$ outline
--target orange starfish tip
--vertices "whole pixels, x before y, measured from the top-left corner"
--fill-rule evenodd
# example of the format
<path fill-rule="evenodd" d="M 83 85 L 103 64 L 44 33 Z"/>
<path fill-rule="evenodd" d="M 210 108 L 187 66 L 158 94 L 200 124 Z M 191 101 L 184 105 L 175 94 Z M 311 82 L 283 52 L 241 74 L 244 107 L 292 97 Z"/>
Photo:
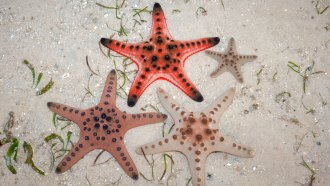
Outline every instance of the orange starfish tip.
<path fill-rule="evenodd" d="M 153 8 L 154 10 L 158 8 L 162 8 L 161 7 L 159 3 L 155 3 Z"/>
<path fill-rule="evenodd" d="M 213 40 L 213 44 L 216 45 L 220 42 L 220 38 L 218 37 L 214 37 L 212 38 Z"/>
<path fill-rule="evenodd" d="M 128 97 L 127 103 L 129 107 L 133 107 L 137 102 L 137 97 L 134 93 L 133 95 Z"/>
<path fill-rule="evenodd" d="M 202 102 L 204 99 L 202 95 L 199 95 L 199 96 L 194 99 L 194 100 L 198 102 Z"/>
<path fill-rule="evenodd" d="M 106 48 L 110 42 L 111 43 L 112 40 L 105 38 L 101 38 L 100 43 L 101 41 L 101 44 L 105 46 Z"/>

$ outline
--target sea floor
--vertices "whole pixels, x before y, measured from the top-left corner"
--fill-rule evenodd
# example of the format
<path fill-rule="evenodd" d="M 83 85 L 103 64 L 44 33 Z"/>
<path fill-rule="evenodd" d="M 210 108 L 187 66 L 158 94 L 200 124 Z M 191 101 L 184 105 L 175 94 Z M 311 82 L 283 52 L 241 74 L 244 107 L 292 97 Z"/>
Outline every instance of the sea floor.
<path fill-rule="evenodd" d="M 12 143 L 8 143 L 0 147 L 0 185 L 165 185 L 191 185 L 189 168 L 185 157 L 177 152 L 169 152 L 174 164 L 167 158 L 167 168 L 164 174 L 164 160 L 162 154 L 147 156 L 148 160 L 154 159 L 154 163 L 151 167 L 144 157 L 134 153 L 137 147 L 162 137 L 163 125 L 166 134 L 172 124 L 172 119 L 168 118 L 166 122 L 141 127 L 130 130 L 125 137 L 126 145 L 142 176 L 136 181 L 127 176 L 110 154 L 106 152 L 100 155 L 95 164 L 95 159 L 101 151 L 97 150 L 88 154 L 68 171 L 58 175 L 51 166 L 53 159 L 56 166 L 63 157 L 52 158 L 51 144 L 57 143 L 52 152 L 62 149 L 61 142 L 54 140 L 46 142 L 44 138 L 53 133 L 60 135 L 66 144 L 67 134 L 72 132 L 71 139 L 73 144 L 79 139 L 79 129 L 75 124 L 56 118 L 56 128 L 53 122 L 53 113 L 47 109 L 47 102 L 54 101 L 81 108 L 87 108 L 96 104 L 99 100 L 106 76 L 114 68 L 127 72 L 126 82 L 121 74 L 118 83 L 123 89 L 118 90 L 117 106 L 130 113 L 154 111 L 154 107 L 165 113 L 159 102 L 156 91 L 159 86 L 165 89 L 190 111 L 198 111 L 211 103 L 226 90 L 232 86 L 237 90 L 233 102 L 222 117 L 219 127 L 222 132 L 234 139 L 255 149 L 256 153 L 255 157 L 250 159 L 241 158 L 221 153 L 214 153 L 208 157 L 206 165 L 206 185 L 210 186 L 269 185 L 273 186 L 292 185 L 310 185 L 325 186 L 330 184 L 330 52 L 330 9 L 325 8 L 330 5 L 330 0 L 302 1 L 295 0 L 261 1 L 244 0 L 236 1 L 221 0 L 203 1 L 190 0 L 170 1 L 159 1 L 165 13 L 169 30 L 174 39 L 185 40 L 218 36 L 221 42 L 211 49 L 224 52 L 231 37 L 235 38 L 238 52 L 242 54 L 258 55 L 258 59 L 253 62 L 247 63 L 242 67 L 244 84 L 238 83 L 231 74 L 226 73 L 216 78 L 211 78 L 210 74 L 219 64 L 203 52 L 191 56 L 186 62 L 185 71 L 206 99 L 200 103 L 193 101 L 173 85 L 165 81 L 157 81 L 146 90 L 135 107 L 131 108 L 126 105 L 126 96 L 137 69 L 136 65 L 111 51 L 111 57 L 107 56 L 107 49 L 99 46 L 99 38 L 112 36 L 120 41 L 139 42 L 149 37 L 151 23 L 151 14 L 144 10 L 152 10 L 154 1 L 117 1 L 118 10 L 101 7 L 97 3 L 116 8 L 116 1 L 32 0 L 1 0 L 0 7 L 0 140 L 6 138 L 3 129 L 10 117 L 9 112 L 14 112 L 12 134 L 20 143 L 18 147 L 17 160 L 12 163 L 18 174 L 14 174 L 7 169 L 5 157 Z M 33 150 L 33 162 L 45 175 L 41 175 L 25 163 L 26 157 L 23 146 L 24 141 L 30 144 Z M 35 76 L 34 86 L 30 68 L 22 63 L 26 59 L 34 66 Z M 36 96 L 51 79 L 54 85 L 42 95 Z M 39 73 L 44 74 L 36 86 Z M 86 57 L 91 69 L 86 65 Z M 71 148 L 70 141 L 66 148 Z M 65 153 L 60 151 L 55 156 Z"/>

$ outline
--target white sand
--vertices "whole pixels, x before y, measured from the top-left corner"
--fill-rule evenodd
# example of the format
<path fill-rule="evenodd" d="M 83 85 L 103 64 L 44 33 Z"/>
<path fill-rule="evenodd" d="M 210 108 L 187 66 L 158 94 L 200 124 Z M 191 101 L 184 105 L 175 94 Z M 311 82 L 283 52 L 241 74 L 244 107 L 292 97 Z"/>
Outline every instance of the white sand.
<path fill-rule="evenodd" d="M 251 159 L 243 159 L 220 153 L 216 153 L 209 156 L 206 167 L 207 172 L 210 176 L 207 180 L 207 185 L 272 185 L 276 186 L 308 184 L 310 172 L 300 164 L 303 158 L 316 171 L 314 185 L 330 185 L 330 128 L 329 123 L 330 87 L 329 75 L 330 63 L 330 32 L 323 28 L 330 23 L 330 9 L 321 15 L 317 14 L 315 2 L 305 1 L 224 1 L 225 11 L 222 7 L 220 1 L 191 1 L 187 3 L 182 1 L 160 2 L 166 15 L 169 29 L 173 37 L 177 39 L 186 40 L 209 36 L 219 36 L 222 42 L 212 49 L 220 51 L 224 50 L 230 37 L 235 37 L 240 54 L 256 54 L 259 58 L 254 62 L 245 64 L 242 69 L 245 82 L 239 85 L 228 72 L 213 80 L 209 76 L 218 63 L 201 52 L 187 59 L 185 70 L 190 78 L 204 95 L 205 101 L 201 103 L 194 102 L 174 86 L 164 81 L 158 81 L 149 87 L 134 108 L 128 108 L 125 99 L 118 98 L 117 103 L 120 108 L 131 113 L 143 112 L 139 109 L 149 103 L 160 107 L 155 91 L 157 87 L 163 87 L 176 97 L 181 104 L 192 111 L 205 107 L 229 87 L 236 87 L 237 93 L 232 104 L 222 117 L 220 128 L 223 133 L 240 142 L 256 149 L 256 156 Z M 49 170 L 50 159 L 49 146 L 43 139 L 52 132 L 58 133 L 64 136 L 68 130 L 73 131 L 73 143 L 80 137 L 78 127 L 73 125 L 63 130 L 55 129 L 52 124 L 52 114 L 46 107 L 47 101 L 55 101 L 78 107 L 87 108 L 97 103 L 107 74 L 114 67 L 113 63 L 100 52 L 98 42 L 101 37 L 107 37 L 116 32 L 108 28 L 119 29 L 120 20 L 115 19 L 115 12 L 95 5 L 95 1 L 79 0 L 81 1 L 1 0 L 0 7 L 0 103 L 0 127 L 8 120 L 8 111 L 15 111 L 18 123 L 13 130 L 14 135 L 22 142 L 26 140 L 32 144 L 34 151 L 34 158 L 36 165 L 46 172 L 46 176 L 40 176 L 24 163 L 25 159 L 24 151 L 20 147 L 18 163 L 14 163 L 18 173 L 14 175 L 7 169 L 3 157 L 0 162 L 0 185 L 89 185 L 86 176 L 92 185 L 110 185 L 121 177 L 118 185 L 165 185 L 169 176 L 169 170 L 162 181 L 158 181 L 164 168 L 161 154 L 155 155 L 155 180 L 149 183 L 141 177 L 137 182 L 128 177 L 113 159 L 107 163 L 97 166 L 91 166 L 99 151 L 93 151 L 75 165 L 72 170 L 59 175 Z M 135 147 L 161 137 L 162 123 L 133 129 L 126 134 L 125 139 L 129 150 L 140 172 L 150 178 L 151 170 L 144 158 L 135 153 Z M 31 88 L 31 74 L 27 67 L 21 64 L 23 59 L 28 59 L 35 67 L 38 72 L 44 72 L 44 77 L 39 87 L 44 86 L 51 77 L 55 83 L 53 88 L 43 96 L 35 96 L 36 89 Z M 169 185 L 185 185 L 190 177 L 188 166 L 184 156 L 179 153 L 170 153 L 175 161 L 173 176 L 169 181 Z M 322 70 L 327 73 L 309 76 L 306 95 L 302 90 L 302 78 L 287 67 L 288 61 L 293 61 L 305 68 L 315 60 L 315 70 Z M 139 33 L 145 38 L 150 34 L 151 14 L 143 13 L 142 18 L 147 21 L 133 30 L 128 30 L 128 37 L 114 37 L 122 40 L 127 39 L 131 42 L 141 41 Z M 128 28 L 132 28 L 132 8 L 152 7 L 154 2 L 141 2 L 135 5 L 133 1 L 127 1 L 120 12 L 125 16 L 123 24 Z M 85 63 L 86 54 L 93 69 L 100 69 L 101 77 L 92 76 L 90 88 L 96 97 L 88 96 L 82 103 L 90 72 Z M 282 103 L 275 103 L 275 96 L 284 91 L 290 92 L 292 96 Z M 208 11 L 206 16 L 201 15 L 197 18 L 195 12 L 201 5 Z M 301 102 L 302 95 L 306 107 L 315 109 L 315 114 L 307 113 Z M 256 72 L 264 66 L 258 86 Z M 106 161 L 111 155 L 104 153 L 98 162 Z M 115 1 L 96 1 L 106 5 L 115 5 Z M 4 156 L 9 145 L 0 148 L 0 155 Z M 330 4 L 328 0 L 320 2 L 321 6 Z M 299 125 L 291 122 L 291 118 L 299 120 Z M 178 9 L 182 12 L 172 14 L 172 9 Z M 276 80 L 272 81 L 272 75 L 277 72 Z M 321 97 L 327 103 L 323 106 Z M 117 64 L 121 64 L 121 59 L 117 59 Z M 137 69 L 134 64 L 130 69 Z M 56 164 L 62 159 L 58 158 Z"/>

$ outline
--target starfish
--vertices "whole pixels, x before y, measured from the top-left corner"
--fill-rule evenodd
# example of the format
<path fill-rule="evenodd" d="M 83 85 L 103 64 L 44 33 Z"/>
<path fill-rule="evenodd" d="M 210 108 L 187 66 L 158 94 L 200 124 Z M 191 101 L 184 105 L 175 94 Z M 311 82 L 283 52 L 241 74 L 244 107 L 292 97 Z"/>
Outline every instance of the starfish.
<path fill-rule="evenodd" d="M 194 100 L 198 102 L 203 101 L 203 97 L 192 82 L 189 79 L 184 71 L 184 65 L 185 61 L 189 56 L 218 44 L 220 40 L 218 37 L 203 38 L 189 41 L 184 41 L 174 40 L 170 34 L 167 28 L 165 16 L 159 3 L 155 3 L 153 8 L 152 17 L 152 23 L 151 34 L 148 40 L 134 44 L 130 44 L 111 39 L 102 38 L 100 42 L 108 48 L 118 53 L 131 59 L 135 63 L 137 64 L 138 70 L 136 77 L 131 86 L 128 97 L 127 103 L 131 108 L 135 105 L 139 98 L 148 86 L 155 81 L 160 79 L 169 81 L 183 91 L 187 95 Z"/>
<path fill-rule="evenodd" d="M 164 90 L 160 89 L 158 91 L 159 98 L 163 106 L 173 118 L 175 124 L 174 133 L 164 138 L 148 144 L 144 145 L 137 149 L 137 154 L 145 154 L 147 155 L 170 151 L 178 151 L 184 154 L 188 161 L 190 168 L 190 172 L 192 176 L 193 185 L 201 186 L 205 184 L 205 165 L 206 159 L 210 153 L 217 152 L 222 152 L 241 157 L 250 158 L 254 156 L 254 150 L 232 141 L 227 137 L 225 136 L 217 129 L 212 128 L 211 126 L 219 122 L 221 116 L 228 107 L 233 99 L 235 90 L 231 88 L 218 98 L 210 105 L 201 112 L 189 112 L 173 100 Z"/>
<path fill-rule="evenodd" d="M 123 112 L 116 107 L 116 86 L 117 82 L 115 70 L 112 70 L 108 75 L 100 101 L 96 106 L 86 109 L 79 109 L 61 104 L 50 102 L 47 103 L 48 108 L 52 111 L 72 121 L 78 125 L 80 129 L 80 136 L 78 141 L 66 156 L 65 156 L 56 169 L 56 173 L 62 173 L 69 169 L 88 153 L 95 149 L 102 149 L 112 154 L 112 155 L 127 174 L 134 179 L 138 179 L 138 173 L 134 163 L 129 154 L 125 146 L 123 138 L 127 131 L 133 128 L 148 124 L 162 122 L 167 116 L 159 113 L 126 114 L 128 113 Z"/>
<path fill-rule="evenodd" d="M 216 60 L 220 60 L 218 68 L 211 73 L 211 77 L 215 78 L 216 77 L 220 75 L 224 72 L 227 71 L 231 73 L 236 79 L 238 82 L 243 83 L 243 79 L 241 69 L 241 65 L 245 64 L 246 62 L 250 62 L 255 60 L 258 57 L 255 55 L 241 55 L 237 53 L 236 45 L 235 42 L 234 38 L 230 38 L 229 45 L 228 43 L 228 48 L 225 53 L 221 53 L 209 50 L 205 52 L 207 53 L 207 54 Z"/>

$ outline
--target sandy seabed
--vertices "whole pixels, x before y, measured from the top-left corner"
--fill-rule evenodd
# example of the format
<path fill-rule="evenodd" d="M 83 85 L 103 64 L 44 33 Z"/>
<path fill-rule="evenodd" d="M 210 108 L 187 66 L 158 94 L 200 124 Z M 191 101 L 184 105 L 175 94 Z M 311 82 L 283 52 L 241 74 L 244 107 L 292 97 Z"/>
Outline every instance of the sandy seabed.
<path fill-rule="evenodd" d="M 315 179 L 313 185 L 325 186 L 330 184 L 330 83 L 329 79 L 330 61 L 330 9 L 319 15 L 316 7 L 317 1 L 280 0 L 276 1 L 223 1 L 224 8 L 220 1 L 198 1 L 192 0 L 187 2 L 183 1 L 160 1 L 167 18 L 167 23 L 171 34 L 175 39 L 185 40 L 215 36 L 220 37 L 221 41 L 213 50 L 224 51 L 231 36 L 235 38 L 239 54 L 258 54 L 258 60 L 245 64 L 242 69 L 245 82 L 241 85 L 228 72 L 216 78 L 212 78 L 208 75 L 217 67 L 217 62 L 202 52 L 189 57 L 184 68 L 187 74 L 204 96 L 205 101 L 201 103 L 194 102 L 169 82 L 159 81 L 151 85 L 144 93 L 135 107 L 129 109 L 124 98 L 117 98 L 118 107 L 131 113 L 137 113 L 148 104 L 157 106 L 161 112 L 166 113 L 161 107 L 155 92 L 158 87 L 164 88 L 189 110 L 197 111 L 209 104 L 230 87 L 236 87 L 236 95 L 232 104 L 224 114 L 219 125 L 221 131 L 232 138 L 255 149 L 257 155 L 250 160 L 220 153 L 210 155 L 206 164 L 206 185 L 272 185 L 276 186 L 291 185 L 309 185 L 311 172 L 301 164 L 304 160 L 315 172 Z M 57 174 L 49 168 L 51 160 L 50 145 L 44 141 L 45 136 L 55 133 L 65 136 L 68 131 L 73 131 L 72 140 L 74 144 L 79 137 L 79 128 L 73 124 L 60 131 L 66 122 L 59 122 L 56 129 L 52 123 L 52 114 L 46 107 L 47 101 L 55 101 L 76 107 L 87 108 L 98 103 L 106 76 L 113 67 L 115 62 L 102 54 L 98 43 L 101 37 L 108 37 L 113 34 L 116 39 L 137 42 L 149 36 L 152 16 L 148 13 L 141 13 L 141 18 L 134 16 L 133 8 L 142 8 L 146 6 L 151 11 L 154 1 L 125 1 L 117 14 L 123 17 L 122 24 L 128 35 L 119 37 L 120 20 L 115 18 L 115 11 L 97 6 L 96 2 L 115 7 L 115 1 L 81 1 L 1 0 L 0 11 L 0 122 L 1 130 L 9 118 L 8 113 L 12 110 L 15 114 L 15 125 L 11 132 L 20 142 L 27 141 L 33 146 L 35 164 L 45 172 L 45 176 L 41 176 L 24 163 L 26 155 L 20 145 L 18 153 L 18 161 L 14 163 L 17 173 L 13 174 L 7 169 L 4 158 L 9 144 L 0 147 L 0 185 L 176 185 L 186 185 L 190 177 L 187 161 L 182 154 L 174 152 L 167 153 L 173 156 L 174 163 L 172 173 L 168 170 L 163 179 L 159 180 L 164 168 L 162 154 L 154 155 L 154 178 L 151 182 L 140 177 L 138 181 L 134 181 L 125 174 L 115 160 L 107 152 L 102 154 L 98 162 L 108 161 L 100 165 L 93 166 L 93 161 L 100 151 L 96 150 L 88 154 L 68 171 L 62 174 Z M 137 147 L 161 137 L 163 124 L 159 123 L 130 130 L 125 137 L 127 147 L 139 171 L 151 179 L 151 169 L 145 159 L 134 152 Z M 324 73 L 309 75 L 306 79 L 306 93 L 303 92 L 303 77 L 288 68 L 288 61 L 301 65 L 302 73 L 315 62 L 313 71 L 324 71 Z M 36 72 L 43 72 L 43 79 L 36 88 L 31 87 L 32 81 L 31 72 L 22 62 L 25 58 L 34 65 Z M 46 85 L 51 78 L 55 82 L 53 88 L 42 96 L 36 96 L 36 92 Z M 91 76 L 85 61 L 87 55 L 90 65 L 101 76 Z M 329 0 L 319 2 L 317 7 L 321 10 L 330 4 Z M 95 97 L 88 95 L 84 98 L 90 77 L 90 91 Z M 114 58 L 119 69 L 124 58 Z M 170 129 L 171 117 L 165 124 L 165 130 Z M 134 26 L 134 19 L 147 21 Z M 128 70 L 136 70 L 135 64 L 128 66 Z M 131 83 L 128 81 L 124 88 L 128 91 Z M 207 11 L 203 14 L 198 7 L 202 7 Z M 62 158 L 58 158 L 55 163 L 56 166 Z M 130 74 L 129 79 L 133 79 L 135 74 Z M 148 112 L 153 110 L 147 107 Z"/>

